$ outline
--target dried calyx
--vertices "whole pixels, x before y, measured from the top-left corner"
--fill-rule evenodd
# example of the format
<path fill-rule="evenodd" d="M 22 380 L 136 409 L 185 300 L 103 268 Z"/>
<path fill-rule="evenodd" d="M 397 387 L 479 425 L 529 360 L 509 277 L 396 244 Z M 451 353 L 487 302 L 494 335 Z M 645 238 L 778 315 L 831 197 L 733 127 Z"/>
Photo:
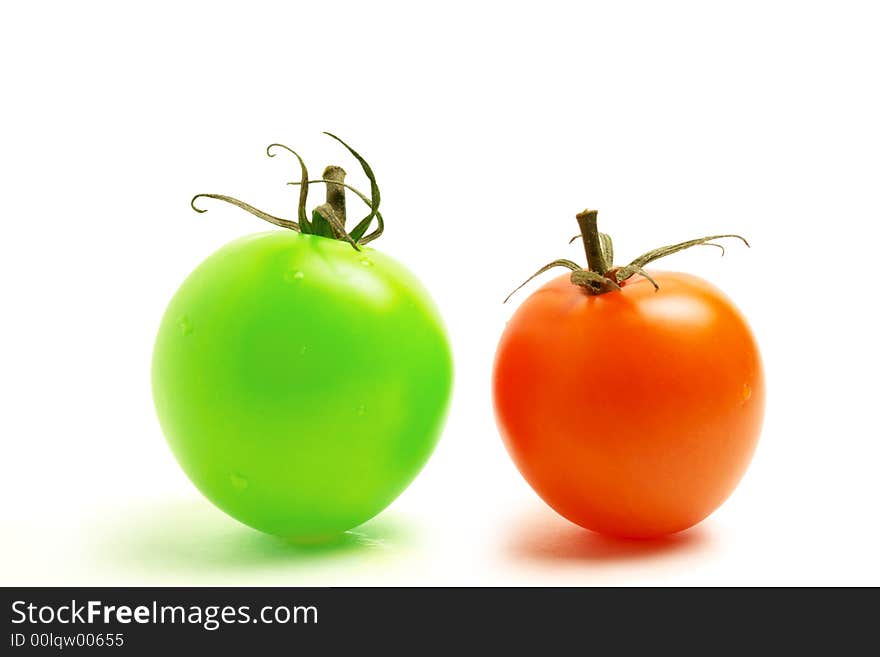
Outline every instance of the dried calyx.
<path fill-rule="evenodd" d="M 569 243 L 582 238 L 588 264 L 586 270 L 571 260 L 559 259 L 545 265 L 519 286 L 505 299 L 505 303 L 520 289 L 536 277 L 555 267 L 564 267 L 571 270 L 570 282 L 579 286 L 589 295 L 598 295 L 620 289 L 623 282 L 637 274 L 642 276 L 652 283 L 656 291 L 660 286 L 642 267 L 658 259 L 689 248 L 702 245 L 713 246 L 720 249 L 724 255 L 724 247 L 713 240 L 728 238 L 735 238 L 750 246 L 746 239 L 736 234 L 728 234 L 708 236 L 654 249 L 643 254 L 625 266 L 617 267 L 613 264 L 613 245 L 610 235 L 598 232 L 596 210 L 585 210 L 576 216 L 581 232 L 572 238 Z"/>
<path fill-rule="evenodd" d="M 370 195 L 368 196 L 344 182 L 346 172 L 339 166 L 328 166 L 324 171 L 321 179 L 309 180 L 307 168 L 301 157 L 292 149 L 282 144 L 275 143 L 268 146 L 266 152 L 269 157 L 275 157 L 274 149 L 285 149 L 296 157 L 300 165 L 301 180 L 287 184 L 300 186 L 297 220 L 284 219 L 262 211 L 236 198 L 219 194 L 199 194 L 193 197 L 191 205 L 196 212 L 203 213 L 207 210 L 196 207 L 195 202 L 201 198 L 210 198 L 227 202 L 277 226 L 306 234 L 311 234 L 347 242 L 356 250 L 379 237 L 384 231 L 384 221 L 379 211 L 380 193 L 372 170 L 364 158 L 337 136 L 325 131 L 325 134 L 338 141 L 351 153 L 361 166 L 370 183 Z M 370 212 L 350 231 L 345 228 L 346 220 L 345 190 L 353 191 L 368 207 Z M 326 184 L 326 202 L 315 208 L 308 220 L 306 208 L 309 184 Z M 375 229 L 367 233 L 375 219 L 376 225 Z"/>

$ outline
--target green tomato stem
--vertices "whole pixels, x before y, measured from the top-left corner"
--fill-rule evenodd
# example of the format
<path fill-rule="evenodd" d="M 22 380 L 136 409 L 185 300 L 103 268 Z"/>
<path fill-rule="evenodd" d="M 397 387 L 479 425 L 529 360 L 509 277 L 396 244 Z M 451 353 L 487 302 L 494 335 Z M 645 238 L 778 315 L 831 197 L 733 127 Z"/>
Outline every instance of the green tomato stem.
<path fill-rule="evenodd" d="M 326 186 L 326 202 L 333 210 L 335 214 L 339 219 L 343 227 L 345 227 L 346 217 L 346 209 L 344 181 L 346 173 L 341 167 L 334 165 L 327 166 L 323 173 L 322 178 L 327 181 Z"/>
<path fill-rule="evenodd" d="M 340 167 L 333 165 L 327 167 L 320 180 L 310 181 L 306 165 L 300 156 L 288 146 L 277 143 L 270 144 L 265 151 L 269 157 L 274 157 L 273 149 L 278 148 L 286 150 L 295 156 L 300 166 L 301 180 L 287 184 L 301 186 L 297 210 L 297 221 L 277 217 L 230 196 L 217 194 L 197 194 L 191 201 L 192 210 L 201 213 L 206 211 L 194 205 L 199 198 L 211 198 L 232 204 L 262 219 L 278 226 L 299 232 L 344 241 L 359 252 L 360 246 L 380 237 L 384 230 L 384 220 L 379 210 L 380 194 L 372 169 L 363 157 L 338 137 L 329 133 L 324 133 L 341 143 L 360 164 L 370 183 L 371 188 L 369 197 L 344 182 L 346 172 Z M 369 208 L 370 212 L 350 232 L 345 229 L 346 215 L 345 189 L 353 191 Z M 326 202 L 313 210 L 311 222 L 306 211 L 307 195 L 310 182 L 319 182 L 326 184 Z M 374 219 L 377 225 L 372 232 L 368 232 Z"/>

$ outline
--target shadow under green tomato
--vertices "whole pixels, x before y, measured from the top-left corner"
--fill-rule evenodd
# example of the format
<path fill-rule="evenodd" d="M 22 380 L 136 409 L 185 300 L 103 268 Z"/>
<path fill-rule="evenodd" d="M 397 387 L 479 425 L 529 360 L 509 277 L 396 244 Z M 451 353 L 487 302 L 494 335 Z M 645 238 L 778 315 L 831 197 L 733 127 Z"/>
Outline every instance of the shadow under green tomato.
<path fill-rule="evenodd" d="M 96 527 L 91 554 L 104 565 L 117 567 L 122 577 L 127 573 L 137 576 L 157 577 L 183 575 L 195 579 L 214 578 L 266 571 L 283 574 L 289 571 L 293 576 L 277 583 L 296 585 L 296 572 L 307 567 L 310 572 L 324 562 L 348 560 L 359 563 L 380 561 L 408 548 L 412 542 L 412 531 L 386 514 L 341 534 L 308 541 L 286 539 L 264 534 L 238 523 L 202 500 L 166 503 L 133 511 L 121 519 L 117 517 Z"/>

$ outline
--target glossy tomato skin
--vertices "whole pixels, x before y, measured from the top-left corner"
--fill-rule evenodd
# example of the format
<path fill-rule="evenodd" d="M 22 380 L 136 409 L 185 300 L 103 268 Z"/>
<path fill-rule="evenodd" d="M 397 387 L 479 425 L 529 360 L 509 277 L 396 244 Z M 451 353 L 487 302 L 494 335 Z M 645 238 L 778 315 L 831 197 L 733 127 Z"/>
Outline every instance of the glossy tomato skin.
<path fill-rule="evenodd" d="M 166 309 L 155 344 L 152 368 L 153 395 L 158 416 L 170 447 L 185 472 L 206 497 L 239 521 L 270 534 L 311 540 L 327 537 L 361 524 L 385 508 L 413 479 L 430 456 L 441 431 L 451 390 L 452 358 L 443 323 L 430 297 L 411 273 L 392 259 L 370 248 L 357 252 L 344 242 L 284 230 L 248 236 L 226 245 L 203 262 L 184 282 Z"/>
<path fill-rule="evenodd" d="M 622 290 L 591 297 L 564 275 L 549 282 L 524 301 L 506 326 L 496 354 L 493 382 L 496 416 L 504 442 L 525 479 L 551 507 L 568 519 L 591 530 L 618 537 L 649 538 L 685 530 L 708 516 L 730 495 L 747 468 L 759 438 L 764 409 L 765 385 L 761 359 L 754 337 L 742 315 L 720 291 L 702 279 L 684 273 L 650 272 L 660 286 L 659 292 L 642 276 L 628 280 Z"/>

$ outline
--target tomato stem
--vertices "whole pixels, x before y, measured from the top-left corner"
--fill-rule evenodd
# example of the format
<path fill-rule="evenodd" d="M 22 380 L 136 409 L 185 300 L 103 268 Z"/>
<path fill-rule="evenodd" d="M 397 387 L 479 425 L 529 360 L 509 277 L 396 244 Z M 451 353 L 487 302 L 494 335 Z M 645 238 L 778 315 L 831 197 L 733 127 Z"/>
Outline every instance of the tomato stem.
<path fill-rule="evenodd" d="M 346 173 L 341 167 L 333 165 L 326 167 L 323 173 L 322 178 L 327 181 L 326 186 L 326 203 L 332 208 L 344 227 L 346 220 L 346 209 L 344 181 Z"/>
<path fill-rule="evenodd" d="M 359 163 L 370 183 L 370 193 L 369 197 L 344 182 L 346 172 L 340 167 L 333 165 L 326 167 L 320 180 L 310 181 L 305 163 L 296 151 L 283 144 L 274 143 L 267 146 L 266 153 L 269 157 L 274 157 L 273 148 L 281 148 L 295 155 L 300 166 L 301 180 L 287 184 L 300 186 L 300 190 L 296 221 L 275 216 L 258 209 L 251 205 L 230 196 L 218 194 L 198 194 L 191 199 L 191 207 L 198 213 L 206 212 L 194 204 L 201 198 L 211 198 L 232 204 L 264 220 L 286 229 L 347 242 L 357 251 L 365 244 L 380 237 L 384 230 L 384 219 L 379 211 L 380 193 L 372 169 L 363 157 L 338 137 L 330 133 L 324 133 L 342 144 Z M 350 232 L 345 229 L 346 215 L 345 189 L 353 191 L 369 208 L 369 212 Z M 306 211 L 309 182 L 326 184 L 326 202 L 313 210 L 311 222 Z M 371 232 L 367 232 L 375 219 L 376 225 Z"/>
<path fill-rule="evenodd" d="M 587 259 L 589 270 L 600 275 L 605 275 L 607 263 L 605 263 L 602 251 L 602 246 L 599 235 L 597 221 L 598 211 L 587 209 L 577 214 L 576 219 L 580 228 L 583 244 Z"/>
<path fill-rule="evenodd" d="M 578 238 L 582 238 L 589 268 L 584 269 L 572 261 L 565 259 L 558 259 L 541 268 L 518 287 L 505 299 L 505 303 L 517 291 L 534 278 L 553 268 L 564 267 L 571 270 L 570 279 L 572 283 L 580 287 L 589 295 L 599 295 L 619 290 L 625 281 L 637 274 L 649 281 L 657 291 L 660 285 L 642 268 L 653 261 L 692 247 L 704 245 L 718 247 L 724 255 L 724 247 L 713 240 L 725 238 L 735 238 L 741 240 L 748 248 L 749 244 L 742 236 L 734 234 L 721 234 L 708 236 L 657 248 L 643 254 L 625 266 L 615 267 L 613 244 L 610 235 L 598 232 L 597 211 L 587 209 L 575 215 L 581 232 L 570 240 L 569 245 Z"/>

